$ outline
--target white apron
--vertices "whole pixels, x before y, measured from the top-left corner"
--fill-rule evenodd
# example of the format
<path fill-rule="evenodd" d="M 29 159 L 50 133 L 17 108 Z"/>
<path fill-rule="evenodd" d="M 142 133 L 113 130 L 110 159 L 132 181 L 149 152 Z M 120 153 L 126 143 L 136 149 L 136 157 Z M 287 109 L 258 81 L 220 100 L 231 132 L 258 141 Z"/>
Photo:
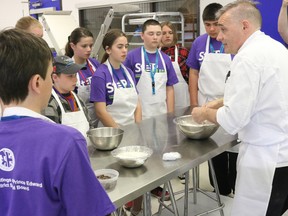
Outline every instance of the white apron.
<path fill-rule="evenodd" d="M 272 185 L 274 174 L 277 164 L 279 153 L 280 144 L 269 145 L 269 142 L 265 143 L 261 142 L 261 145 L 252 145 L 243 141 L 240 145 L 239 154 L 237 161 L 237 177 L 235 189 L 235 195 L 232 207 L 231 216 L 265 216 L 269 202 L 272 189 Z M 256 127 L 264 133 L 267 138 L 272 137 L 279 137 L 284 135 L 276 134 L 271 129 L 260 126 L 261 125 L 256 126 L 251 121 L 250 124 L 251 128 L 245 128 L 245 134 L 240 134 L 248 140 L 257 140 L 257 138 L 253 132 Z"/>
<path fill-rule="evenodd" d="M 166 65 L 162 56 L 161 52 L 159 52 L 159 56 L 162 63 L 164 67 L 165 73 L 155 73 L 155 95 L 152 94 L 152 82 L 150 74 L 150 72 L 146 72 L 145 67 L 145 60 L 143 48 L 142 46 L 141 53 L 141 62 L 142 60 L 141 68 L 142 72 L 139 80 L 137 84 L 137 87 L 141 101 L 142 109 L 142 119 L 145 119 L 150 117 L 153 116 L 167 113 L 166 92 L 167 74 Z"/>
<path fill-rule="evenodd" d="M 182 75 L 178 62 L 178 48 L 175 44 L 175 61 L 173 62 L 172 63 L 177 76 L 179 82 L 174 85 L 175 103 L 175 108 L 181 108 L 185 107 L 190 106 L 190 100 L 189 87 Z"/>
<path fill-rule="evenodd" d="M 135 86 L 128 88 L 117 88 L 117 86 L 114 80 L 111 66 L 107 60 L 105 63 L 107 66 L 111 75 L 113 82 L 114 92 L 114 96 L 113 103 L 110 105 L 106 106 L 106 108 L 108 112 L 112 117 L 117 124 L 121 125 L 125 125 L 130 124 L 135 122 L 134 114 L 137 106 L 138 100 L 138 95 Z M 134 84 L 133 80 L 130 74 L 127 70 L 124 65 L 121 64 L 122 69 L 123 68 L 126 75 L 132 85 Z M 104 125 L 100 122 L 99 121 L 99 125 L 103 126 Z"/>
<path fill-rule="evenodd" d="M 81 79 L 80 78 L 79 73 L 77 73 L 77 81 L 78 79 L 77 85 L 78 89 L 77 90 L 77 95 L 81 98 L 88 110 L 88 114 L 91 119 L 91 122 L 94 127 L 98 126 L 97 125 L 98 119 L 97 121 L 94 105 L 94 103 L 91 103 L 90 100 L 91 82 L 91 80 L 90 80 L 88 85 L 81 85 L 80 82 Z M 87 58 L 87 64 L 89 64 L 94 72 L 96 71 L 96 69 L 92 63 Z M 91 75 L 90 79 L 92 78 L 92 76 Z"/>
<path fill-rule="evenodd" d="M 231 62 L 231 58 L 230 54 L 220 53 L 209 53 L 210 37 L 207 37 L 205 55 L 200 69 L 198 83 L 198 89 L 199 87 L 198 96 L 198 103 L 200 106 L 207 102 L 211 101 L 215 99 L 223 97 L 224 93 L 225 81 L 226 76 L 229 70 Z"/>
<path fill-rule="evenodd" d="M 56 100 L 61 110 L 61 117 L 62 115 L 61 121 L 63 125 L 71 126 L 81 132 L 84 137 L 85 137 L 88 141 L 86 132 L 89 130 L 89 124 L 86 117 L 81 104 L 78 98 L 73 91 L 71 91 L 76 101 L 79 108 L 79 111 L 71 112 L 65 112 L 64 108 L 59 98 L 59 96 L 52 88 L 52 94 Z"/>

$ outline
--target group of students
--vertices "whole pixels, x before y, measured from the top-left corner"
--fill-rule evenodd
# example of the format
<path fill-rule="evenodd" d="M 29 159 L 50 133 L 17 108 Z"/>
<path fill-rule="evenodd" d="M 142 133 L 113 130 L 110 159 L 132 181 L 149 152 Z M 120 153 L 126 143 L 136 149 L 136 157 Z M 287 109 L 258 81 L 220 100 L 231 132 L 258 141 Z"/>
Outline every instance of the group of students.
<path fill-rule="evenodd" d="M 207 6 L 204 11 L 203 18 L 207 32 L 203 37 L 208 39 L 203 42 L 201 37 L 194 42 L 190 54 L 185 47 L 177 44 L 177 29 L 169 22 L 160 23 L 152 18 L 143 23 L 141 36 L 144 45 L 128 52 L 128 41 L 126 36 L 120 29 L 110 29 L 104 37 L 102 44 L 105 53 L 102 59 L 101 63 L 90 57 L 94 41 L 93 35 L 88 29 L 79 27 L 70 34 L 65 50 L 65 56 L 56 56 L 53 61 L 53 71 L 51 75 L 53 84 L 51 96 L 45 109 L 40 110 L 42 114 L 57 123 L 74 127 L 86 138 L 86 132 L 92 127 L 120 127 L 135 122 L 139 122 L 143 119 L 169 112 L 173 112 L 175 108 L 186 107 L 191 104 L 195 106 L 201 105 L 205 102 L 197 102 L 198 95 L 190 98 L 190 94 L 194 96 L 195 86 L 191 87 L 188 82 L 195 84 L 198 92 L 198 75 L 201 67 L 201 74 L 209 75 L 210 67 L 204 72 L 201 56 L 205 53 L 223 53 L 223 49 L 215 39 L 217 33 L 216 26 L 210 35 L 208 23 L 216 24 L 215 12 L 220 8 L 220 4 L 214 3 Z M 43 37 L 43 28 L 39 22 L 31 17 L 24 17 L 17 22 L 16 29 L 21 29 L 29 32 L 38 37 Z M 131 209 L 131 214 L 136 215 L 141 209 L 141 198 L 134 200 L 134 205 Z M 205 78 L 203 84 L 217 76 Z M 221 92 L 224 87 L 224 82 L 217 96 L 222 97 Z M 162 188 L 157 188 L 153 192 L 160 195 L 158 190 Z M 204 43 L 211 45 L 203 48 Z M 195 80 L 192 75 L 197 75 Z M 210 64 L 206 61 L 204 65 Z"/>
<path fill-rule="evenodd" d="M 226 152 L 212 159 L 221 194 L 228 195 L 237 188 L 231 215 L 281 215 L 287 208 L 287 197 L 288 189 L 283 183 L 283 179 L 287 179 L 287 135 L 287 108 L 288 98 L 284 91 L 287 78 L 283 72 L 286 67 L 287 50 L 260 32 L 261 16 L 253 1 L 239 0 L 225 6 L 215 3 L 210 4 L 204 9 L 202 18 L 207 33 L 197 38 L 193 43 L 190 52 L 177 44 L 176 28 L 168 22 L 160 24 L 157 20 L 150 19 L 143 23 L 141 37 L 145 44 L 128 52 L 128 41 L 126 36 L 121 30 L 115 29 L 109 30 L 104 37 L 102 45 L 105 52 L 101 63 L 90 57 L 94 40 L 91 32 L 84 28 L 76 28 L 68 38 L 65 56 L 52 57 L 51 52 L 46 42 L 42 39 L 43 27 L 35 22 L 29 27 L 24 19 L 17 22 L 15 29 L 4 30 L 0 34 L 0 103 L 2 111 L 0 137 L 0 152 L 1 164 L 0 195 L 7 198 L 0 206 L 0 212 L 6 215 L 107 215 L 115 211 L 115 207 L 97 180 L 90 166 L 85 139 L 88 128 L 102 126 L 119 127 L 164 113 L 173 112 L 176 107 L 196 106 L 191 113 L 197 122 L 201 122 L 206 119 L 219 124 L 227 131 L 232 134 L 238 133 L 242 142 L 238 162 L 239 176 L 235 187 L 237 153 Z M 141 198 L 137 198 L 131 210 L 131 215 L 137 215 L 141 208 Z M 259 53 L 264 43 L 270 53 Z M 277 121 L 271 121 L 271 111 L 276 114 Z M 252 194 L 255 190 L 262 193 L 258 196 Z M 283 8 L 287 7 L 287 0 L 283 0 Z M 37 206 L 31 204 L 41 199 Z M 68 125 L 77 129 L 66 127 L 61 125 Z M 22 30 L 30 31 L 34 36 Z M 23 203 L 23 199 L 32 201 Z M 26 208 L 18 208 L 23 204 Z M 260 135 L 259 131 L 267 132 Z M 263 54 L 263 58 L 256 57 Z M 277 55 L 277 59 L 271 55 Z"/>

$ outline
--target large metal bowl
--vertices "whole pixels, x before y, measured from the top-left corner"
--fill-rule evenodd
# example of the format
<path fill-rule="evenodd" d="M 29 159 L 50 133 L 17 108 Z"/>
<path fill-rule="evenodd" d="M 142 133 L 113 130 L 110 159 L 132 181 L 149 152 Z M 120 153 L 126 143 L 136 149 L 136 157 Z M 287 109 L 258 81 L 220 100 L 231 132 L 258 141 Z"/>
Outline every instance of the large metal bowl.
<path fill-rule="evenodd" d="M 184 115 L 186 116 L 181 116 L 174 119 L 174 121 L 177 125 L 178 129 L 187 137 L 193 139 L 204 139 L 209 137 L 215 133 L 219 126 L 219 125 L 212 123 L 208 121 L 204 121 L 204 122 L 200 124 L 194 121 L 192 115 Z"/>
<path fill-rule="evenodd" d="M 131 168 L 138 167 L 144 164 L 145 161 L 152 155 L 153 151 L 151 148 L 144 146 L 124 146 L 126 147 L 121 147 L 116 149 L 111 152 L 112 156 L 117 160 L 120 165 Z"/>
<path fill-rule="evenodd" d="M 96 149 L 103 150 L 112 150 L 118 147 L 123 137 L 124 132 L 122 129 L 109 127 L 101 127 L 97 128 L 91 129 L 87 132 L 87 135 L 92 143 L 95 147 Z"/>

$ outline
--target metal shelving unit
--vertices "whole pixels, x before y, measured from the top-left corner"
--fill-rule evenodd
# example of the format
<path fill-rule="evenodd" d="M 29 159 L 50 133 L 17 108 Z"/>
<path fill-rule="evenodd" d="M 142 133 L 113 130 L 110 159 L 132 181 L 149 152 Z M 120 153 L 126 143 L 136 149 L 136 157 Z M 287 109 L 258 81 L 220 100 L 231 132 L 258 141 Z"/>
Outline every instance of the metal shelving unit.
<path fill-rule="evenodd" d="M 184 17 L 182 13 L 180 12 L 153 12 L 149 13 L 135 13 L 127 14 L 123 15 L 121 25 L 122 23 L 122 31 L 129 37 L 135 37 L 140 36 L 139 31 L 137 31 L 142 24 L 147 20 L 150 19 L 154 19 L 159 21 L 160 23 L 164 21 L 169 21 L 175 25 L 177 29 L 178 41 L 183 47 L 184 45 Z M 141 42 L 133 42 L 133 40 L 132 39 L 129 43 L 130 45 L 139 46 L 144 44 Z"/>

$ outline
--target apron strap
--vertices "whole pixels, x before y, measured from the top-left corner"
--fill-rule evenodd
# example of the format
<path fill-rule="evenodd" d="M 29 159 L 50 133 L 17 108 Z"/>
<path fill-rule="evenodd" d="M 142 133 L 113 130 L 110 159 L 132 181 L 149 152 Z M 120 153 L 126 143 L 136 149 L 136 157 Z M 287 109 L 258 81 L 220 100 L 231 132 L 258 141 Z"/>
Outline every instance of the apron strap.
<path fill-rule="evenodd" d="M 177 45 L 175 45 L 174 56 L 174 62 L 177 63 L 178 63 L 178 49 Z"/>

